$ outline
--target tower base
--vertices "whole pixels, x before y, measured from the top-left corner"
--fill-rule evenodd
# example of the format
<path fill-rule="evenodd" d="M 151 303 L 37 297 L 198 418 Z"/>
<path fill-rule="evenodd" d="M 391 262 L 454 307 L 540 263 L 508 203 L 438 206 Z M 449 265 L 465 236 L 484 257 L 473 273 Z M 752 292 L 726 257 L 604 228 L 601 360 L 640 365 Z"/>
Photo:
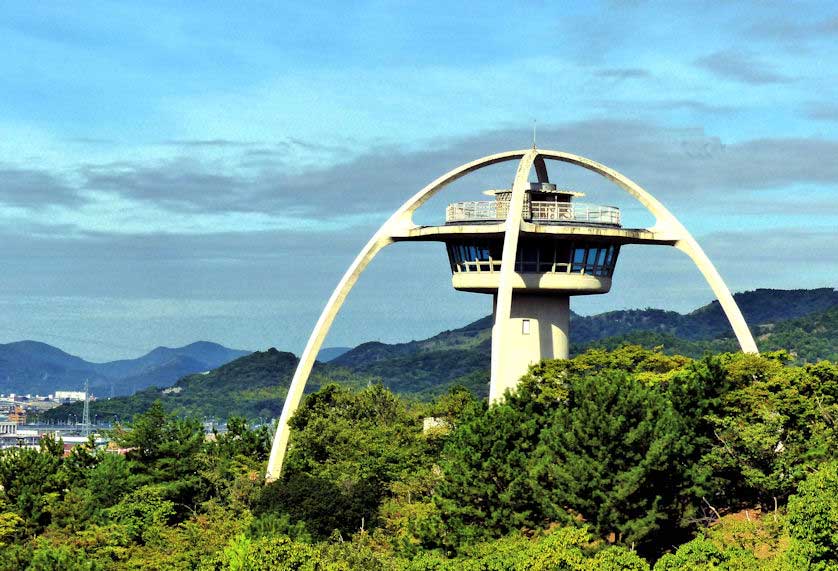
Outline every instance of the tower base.
<path fill-rule="evenodd" d="M 494 402 L 502 398 L 507 389 L 514 389 L 520 379 L 527 371 L 529 366 L 543 359 L 569 358 L 569 296 L 528 294 L 513 292 L 510 319 L 504 323 L 494 323 L 493 334 L 497 334 L 498 328 L 502 327 L 504 344 L 498 354 L 493 354 L 491 358 L 500 360 L 499 376 L 490 388 L 490 402 Z"/>

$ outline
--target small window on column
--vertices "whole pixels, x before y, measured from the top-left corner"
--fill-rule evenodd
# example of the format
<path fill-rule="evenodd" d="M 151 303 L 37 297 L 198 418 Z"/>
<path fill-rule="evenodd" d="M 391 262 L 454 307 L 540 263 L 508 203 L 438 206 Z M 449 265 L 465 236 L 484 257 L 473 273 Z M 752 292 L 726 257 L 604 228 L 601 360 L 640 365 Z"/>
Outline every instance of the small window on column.
<path fill-rule="evenodd" d="M 529 319 L 526 319 L 522 320 L 522 334 L 525 335 L 530 335 L 531 328 L 531 324 Z"/>

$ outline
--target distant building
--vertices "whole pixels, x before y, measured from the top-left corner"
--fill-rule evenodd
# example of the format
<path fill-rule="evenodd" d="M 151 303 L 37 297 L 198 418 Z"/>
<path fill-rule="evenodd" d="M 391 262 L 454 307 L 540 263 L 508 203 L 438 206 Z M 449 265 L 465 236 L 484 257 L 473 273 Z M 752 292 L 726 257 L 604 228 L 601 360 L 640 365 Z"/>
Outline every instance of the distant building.
<path fill-rule="evenodd" d="M 38 448 L 41 435 L 37 430 L 28 430 L 20 429 L 16 423 L 4 422 L 0 422 L 0 448 L 21 447 Z"/>
<path fill-rule="evenodd" d="M 21 425 L 26 423 L 27 415 L 26 411 L 23 407 L 19 405 L 15 405 L 12 410 L 8 414 L 8 421 L 16 424 Z"/>
<path fill-rule="evenodd" d="M 55 391 L 54 395 L 54 399 L 58 401 L 63 403 L 68 402 L 85 401 L 85 391 Z"/>

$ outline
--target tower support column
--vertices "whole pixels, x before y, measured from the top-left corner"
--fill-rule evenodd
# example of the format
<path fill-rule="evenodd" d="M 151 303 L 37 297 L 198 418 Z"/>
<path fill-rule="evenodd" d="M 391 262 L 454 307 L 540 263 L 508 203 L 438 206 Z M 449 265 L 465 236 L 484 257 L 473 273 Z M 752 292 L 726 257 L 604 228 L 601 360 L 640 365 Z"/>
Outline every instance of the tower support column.
<path fill-rule="evenodd" d="M 503 346 L 498 354 L 501 361 L 498 368 L 499 375 L 490 386 L 490 403 L 502 399 L 506 390 L 517 386 L 519 380 L 527 371 L 529 366 L 543 359 L 569 358 L 569 321 L 570 317 L 569 296 L 519 293 L 513 292 L 510 317 L 494 327 L 503 327 Z"/>

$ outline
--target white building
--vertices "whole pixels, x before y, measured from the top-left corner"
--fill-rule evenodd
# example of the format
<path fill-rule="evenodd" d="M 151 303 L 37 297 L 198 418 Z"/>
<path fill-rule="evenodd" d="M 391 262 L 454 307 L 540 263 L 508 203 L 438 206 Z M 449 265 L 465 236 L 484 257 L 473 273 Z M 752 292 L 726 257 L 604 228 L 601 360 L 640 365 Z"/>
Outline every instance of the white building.
<path fill-rule="evenodd" d="M 81 401 L 85 400 L 85 391 L 55 391 L 54 399 L 61 402 L 70 402 Z"/>

